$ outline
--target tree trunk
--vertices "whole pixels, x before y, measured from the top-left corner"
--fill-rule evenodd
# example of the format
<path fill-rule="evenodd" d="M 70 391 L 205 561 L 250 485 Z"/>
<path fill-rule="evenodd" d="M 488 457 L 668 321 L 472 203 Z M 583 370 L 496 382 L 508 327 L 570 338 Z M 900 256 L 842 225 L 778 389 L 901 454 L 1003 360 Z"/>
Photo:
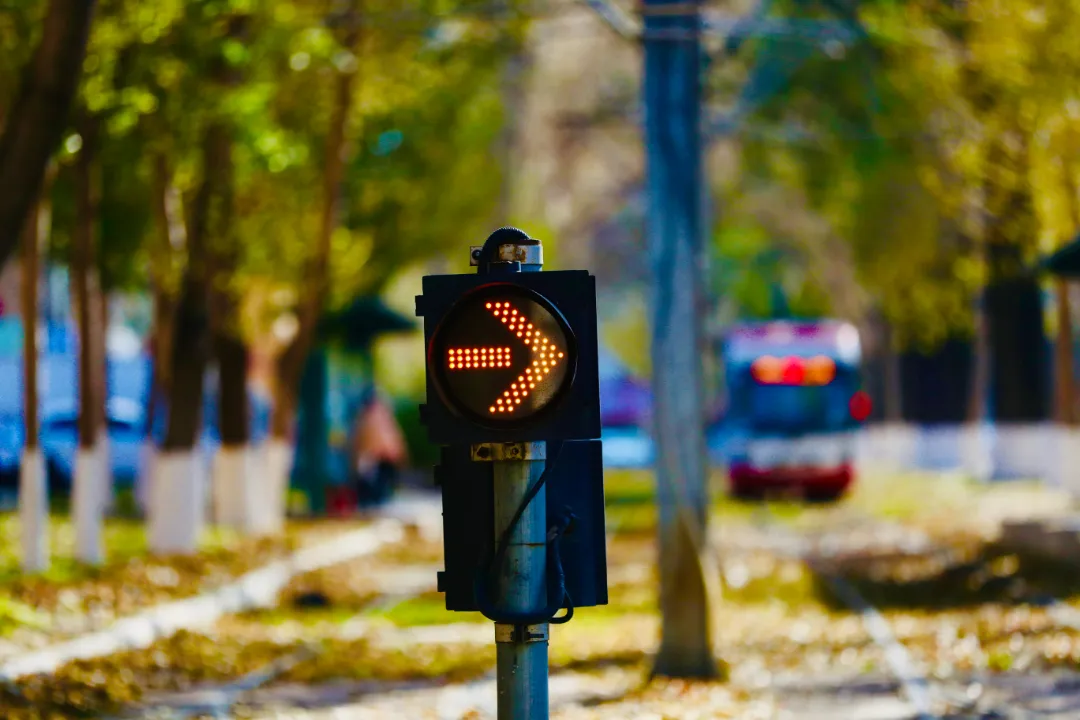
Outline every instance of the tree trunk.
<path fill-rule="evenodd" d="M 195 277 L 196 271 L 189 269 L 183 283 L 173 328 L 172 353 L 169 363 L 172 368 L 166 411 L 167 415 L 165 435 L 161 450 L 190 452 L 194 448 L 201 425 L 201 414 L 203 406 L 203 381 L 206 363 L 206 327 L 205 284 L 201 278 Z M 194 260 L 197 252 L 197 242 L 192 238 L 190 260 Z"/>
<path fill-rule="evenodd" d="M 165 400 L 166 426 L 160 454 L 155 455 L 148 499 L 150 548 L 156 552 L 193 552 L 196 548 L 204 517 L 204 481 L 196 455 L 204 402 L 204 378 L 207 359 L 207 298 L 205 240 L 208 206 L 207 197 L 208 187 L 205 178 L 196 195 L 188 235 L 188 261 L 171 325 L 173 336 L 168 344 L 170 355 L 165 362 L 170 370 L 167 396 Z"/>
<path fill-rule="evenodd" d="M 158 234 L 150 260 L 151 289 L 153 296 L 154 311 L 152 325 L 152 338 L 154 375 L 157 387 L 161 390 L 168 390 L 171 374 L 170 362 L 172 355 L 173 323 L 175 316 L 179 283 L 173 268 L 175 257 L 186 249 L 187 240 L 179 194 L 172 182 L 172 173 L 165 153 L 159 153 L 154 160 L 153 176 L 155 201 L 153 210 Z"/>
<path fill-rule="evenodd" d="M 220 122 L 213 122 L 205 130 L 201 149 L 204 172 L 191 210 L 187 236 L 188 258 L 174 319 L 170 358 L 168 364 L 170 372 L 166 432 L 160 455 L 155 461 L 155 477 L 152 484 L 150 535 L 152 548 L 158 552 L 195 552 L 205 516 L 204 478 L 198 452 L 198 443 L 204 404 L 204 379 L 210 347 L 209 338 L 208 304 L 211 259 L 208 246 L 213 210 L 219 179 L 215 170 L 228 160 L 221 156 L 222 148 L 229 145 L 221 140 L 225 130 Z"/>
<path fill-rule="evenodd" d="M 39 450 L 38 385 L 38 349 L 37 344 L 39 283 L 41 271 L 39 260 L 41 250 L 42 220 L 41 216 L 47 213 L 48 203 L 43 191 L 43 200 L 30 216 L 38 222 L 28 222 L 24 227 L 21 275 L 21 292 L 23 338 L 24 446 L 27 451 Z"/>
<path fill-rule="evenodd" d="M 103 435 L 107 435 L 107 404 L 109 396 L 108 349 L 108 337 L 111 317 L 110 306 L 110 292 L 102 286 L 97 298 L 98 302 L 96 319 L 98 324 L 99 334 L 96 345 L 98 369 L 97 377 L 99 385 L 99 396 L 103 401 L 99 403 L 101 415 L 100 420 Z M 101 274 L 99 269 L 98 278 Z"/>
<path fill-rule="evenodd" d="M 40 260 L 51 229 L 51 188 L 55 167 L 47 172 L 38 206 L 32 209 L 32 222 L 27 223 L 24 230 L 21 274 L 22 292 L 22 315 L 24 350 L 23 360 L 24 376 L 24 446 L 20 463 L 19 492 L 18 500 L 21 531 L 22 567 L 25 572 L 39 572 L 47 569 L 49 558 L 48 533 L 48 491 L 44 460 L 39 443 L 40 430 L 38 412 L 39 405 L 37 323 L 41 268 Z"/>
<path fill-rule="evenodd" d="M 499 153 L 503 175 L 500 190 L 497 225 L 506 225 L 511 223 L 511 217 L 514 210 L 515 186 L 518 164 L 517 142 L 526 96 L 525 78 L 529 64 L 529 57 L 525 48 L 521 47 L 517 49 L 507 63 L 503 75 L 503 103 L 504 111 L 503 126 L 499 141 Z"/>
<path fill-rule="evenodd" d="M 899 351 L 896 344 L 892 328 L 888 320 L 882 319 L 882 350 L 884 361 L 884 388 L 882 413 L 886 423 L 899 424 L 903 422 L 904 418 L 902 406 L 903 394 Z"/>
<path fill-rule="evenodd" d="M 1023 273 L 1019 247 L 1010 243 L 994 243 L 988 247 L 991 272 L 991 279 L 986 290 L 986 312 L 992 371 L 991 381 L 995 421 L 1010 423 L 1037 423 L 1047 419 L 1046 351 L 1041 296 L 1037 280 Z"/>
<path fill-rule="evenodd" d="M 1075 425 L 1073 358 L 1071 312 L 1069 296 L 1069 279 L 1058 277 L 1055 282 L 1057 331 L 1055 342 L 1055 420 L 1064 425 Z"/>
<path fill-rule="evenodd" d="M 217 118 L 208 133 L 207 155 L 204 159 L 203 170 L 210 210 L 207 227 L 208 255 L 210 278 L 209 289 L 210 325 L 213 349 L 217 365 L 218 425 L 220 444 L 214 458 L 212 481 L 215 523 L 252 531 L 261 513 L 256 505 L 262 499 L 254 494 L 248 465 L 249 457 L 250 425 L 248 394 L 248 350 L 241 325 L 241 299 L 235 281 L 241 250 L 234 228 L 234 195 L 233 126 L 228 118 Z M 221 63 L 214 69 L 214 79 L 226 88 L 235 88 L 242 80 L 239 71 Z M 242 43 L 246 38 L 248 20 L 247 16 L 237 15 L 229 19 L 228 38 Z"/>
<path fill-rule="evenodd" d="M 336 79 L 335 97 L 325 149 L 323 183 L 323 200 L 319 231 L 314 251 L 309 259 L 304 281 L 305 291 L 302 295 L 297 333 L 277 362 L 275 405 L 271 420 L 272 436 L 283 440 L 289 437 L 295 412 L 300 380 L 313 343 L 317 324 L 324 308 L 327 293 L 329 260 L 332 234 L 339 223 L 341 188 L 346 162 L 347 147 L 346 126 L 355 95 L 355 80 L 353 72 L 339 72 Z M 359 20 L 357 15 L 359 2 L 354 0 L 343 48 L 357 54 L 361 37 Z"/>
<path fill-rule="evenodd" d="M 973 351 L 974 355 L 974 367 L 972 375 L 967 418 L 970 424 L 981 424 L 986 417 L 987 405 L 987 394 L 990 372 L 988 324 L 986 319 L 984 303 L 980 302 L 974 312 L 975 334 Z"/>
<path fill-rule="evenodd" d="M 1041 291 L 1037 280 L 1026 271 L 1019 246 L 1011 241 L 999 240 L 988 245 L 989 282 L 985 291 L 985 303 L 991 371 L 990 394 L 995 431 L 994 474 L 1003 478 L 1045 477 L 1048 470 L 1047 459 L 1051 448 L 1039 449 L 1048 439 L 1043 424 L 1048 418 L 1050 400 L 1048 351 L 1044 329 Z"/>
<path fill-rule="evenodd" d="M 97 122 L 91 118 L 81 123 L 83 143 L 75 164 L 75 196 L 76 216 L 73 239 L 71 268 L 79 338 L 78 377 L 80 404 L 78 419 L 78 438 L 73 481 L 73 511 L 76 528 L 76 555 L 82 560 L 96 563 L 102 560 L 101 532 L 104 482 L 98 448 L 103 399 L 100 395 L 99 367 L 96 361 L 98 339 L 101 333 L 95 321 L 100 306 L 95 244 L 98 220 L 100 169 L 97 156 Z"/>
<path fill-rule="evenodd" d="M 222 123 L 211 129 L 204 170 L 211 208 L 208 229 L 208 255 L 211 280 L 209 287 L 210 321 L 214 352 L 218 367 L 218 427 L 223 448 L 241 448 L 249 442 L 249 425 L 247 393 L 248 350 L 242 336 L 240 324 L 240 300 L 233 286 L 240 250 L 233 229 L 233 172 L 231 128 Z"/>
<path fill-rule="evenodd" d="M 292 463 L 292 429 L 296 414 L 301 379 L 314 343 L 317 325 L 324 309 L 328 288 L 328 273 L 332 235 L 339 222 L 342 180 L 344 176 L 348 146 L 346 127 L 355 96 L 355 79 L 353 71 L 339 71 L 336 80 L 333 108 L 325 148 L 323 183 L 323 199 L 319 233 L 305 272 L 296 335 L 276 360 L 268 447 L 267 472 L 272 494 L 278 505 L 272 514 L 280 516 L 284 511 L 284 497 L 288 490 L 288 476 Z M 360 14 L 362 7 L 360 0 L 352 0 L 342 47 L 355 54 L 360 53 L 361 31 Z"/>
<path fill-rule="evenodd" d="M 93 325 L 96 332 L 94 339 L 94 356 L 95 376 L 98 386 L 96 393 L 99 416 L 97 446 L 98 460 L 101 465 L 103 502 L 106 509 L 111 509 L 114 498 L 108 415 L 109 389 L 108 352 L 107 346 L 110 316 L 110 293 L 102 286 L 97 296 Z M 98 278 L 104 277 L 99 267 Z"/>
<path fill-rule="evenodd" d="M 1073 343 L 1073 333 L 1069 292 L 1071 284 L 1068 278 L 1061 277 L 1057 278 L 1057 317 L 1058 329 L 1056 350 L 1056 415 L 1060 423 L 1070 426 L 1076 425 L 1078 420 L 1075 405 L 1075 387 Z M 1075 176 L 1067 173 L 1067 187 L 1069 188 L 1070 212 L 1074 227 L 1080 227 L 1080 201 L 1077 197 L 1078 189 Z"/>
<path fill-rule="evenodd" d="M 708 511 L 709 507 L 704 426 L 702 355 L 705 349 L 702 327 L 704 313 L 700 268 L 702 264 L 703 179 L 700 116 L 701 109 L 700 44 L 694 33 L 697 7 L 679 17 L 664 13 L 668 0 L 645 0 L 645 29 L 650 32 L 671 31 L 685 33 L 686 39 L 677 43 L 654 40 L 645 42 L 644 96 L 646 105 L 646 175 L 649 204 L 647 237 L 654 268 L 652 351 L 654 437 L 656 441 L 661 625 L 661 642 L 652 671 L 658 676 L 714 678 L 721 674 L 714 653 L 714 614 L 716 597 L 709 597 L 719 582 L 719 570 L 709 562 Z"/>
<path fill-rule="evenodd" d="M 145 429 L 136 498 L 144 513 L 148 513 L 156 476 L 158 417 L 161 412 L 168 412 L 171 381 L 171 365 L 174 328 L 180 282 L 173 267 L 178 255 L 186 249 L 187 240 L 179 194 L 172 182 L 172 173 L 165 152 L 158 152 L 153 161 L 153 211 L 157 233 L 150 255 L 150 287 L 153 309 L 150 337 L 151 363 L 147 394 Z"/>
<path fill-rule="evenodd" d="M 19 91 L 7 115 L 0 141 L 0 209 L 0 268 L 4 265 L 17 246 L 23 227 L 40 192 L 48 161 L 59 144 L 68 121 L 68 113 L 79 82 L 95 1 L 91 0 L 50 0 L 44 19 L 41 39 L 22 75 Z"/>

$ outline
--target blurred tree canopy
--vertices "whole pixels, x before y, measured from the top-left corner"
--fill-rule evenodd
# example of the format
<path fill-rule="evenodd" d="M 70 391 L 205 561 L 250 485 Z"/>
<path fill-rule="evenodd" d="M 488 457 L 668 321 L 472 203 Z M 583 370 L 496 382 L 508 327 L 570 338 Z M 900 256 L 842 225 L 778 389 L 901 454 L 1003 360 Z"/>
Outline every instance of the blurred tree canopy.
<path fill-rule="evenodd" d="M 234 129 L 235 227 L 243 257 L 232 282 L 241 288 L 274 287 L 298 291 L 320 213 L 322 164 L 337 70 L 354 76 L 356 101 L 347 120 L 347 158 L 341 227 L 333 235 L 332 298 L 336 305 L 358 293 L 378 289 L 395 269 L 430 256 L 479 232 L 488 221 L 500 178 L 491 152 L 503 122 L 498 83 L 502 62 L 522 42 L 529 20 L 511 1 L 500 14 L 477 2 L 363 0 L 354 19 L 345 19 L 345 3 L 328 0 L 156 0 L 101 0 L 96 11 L 76 111 L 101 123 L 102 182 L 100 266 L 106 288 L 145 289 L 155 233 L 152 190 L 155 161 L 166 157 L 171 180 L 189 208 L 202 174 L 199 142 L 208 123 L 223 116 Z M 0 14 L 0 109 L 12 98 L 20 70 L 32 51 L 46 2 L 37 0 Z M 62 176 L 56 186 L 54 261 L 67 259 L 74 213 L 69 179 Z M 211 65 L 219 54 L 244 77 L 235 87 L 213 82 Z M 360 41 L 355 55 L 341 44 L 342 29 L 348 21 L 359 24 Z M 67 166 L 83 145 L 74 128 L 68 135 L 60 158 Z M 228 19 L 240 15 L 248 19 L 245 41 L 228 36 Z"/>
<path fill-rule="evenodd" d="M 790 0 L 773 4 L 772 13 L 797 18 L 849 22 L 860 41 L 849 43 L 797 35 L 759 38 L 747 51 L 748 83 L 784 68 L 779 90 L 755 106 L 739 136 L 743 172 L 733 191 L 741 196 L 762 185 L 777 185 L 796 191 L 817 218 L 823 218 L 848 247 L 855 275 L 871 306 L 885 313 L 902 345 L 928 346 L 971 332 L 976 293 L 988 279 L 987 246 L 1010 245 L 1027 261 L 1068 238 L 1080 223 L 1076 153 L 1080 97 L 1072 80 L 1080 68 L 1080 3 L 1075 0 L 972 0 L 958 4 L 925 0 L 865 0 L 859 3 Z"/>

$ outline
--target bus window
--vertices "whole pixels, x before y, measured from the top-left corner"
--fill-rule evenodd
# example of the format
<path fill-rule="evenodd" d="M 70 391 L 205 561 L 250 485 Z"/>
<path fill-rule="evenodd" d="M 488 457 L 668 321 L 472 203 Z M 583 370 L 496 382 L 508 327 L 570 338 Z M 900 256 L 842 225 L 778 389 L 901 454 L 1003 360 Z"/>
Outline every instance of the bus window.
<path fill-rule="evenodd" d="M 746 377 L 740 388 L 738 406 L 733 410 L 741 416 L 744 423 L 752 432 L 805 433 L 839 431 L 852 427 L 852 421 L 849 408 L 849 400 L 856 387 L 852 371 L 839 367 L 836 377 L 826 385 L 787 385 L 758 383 L 751 377 Z"/>

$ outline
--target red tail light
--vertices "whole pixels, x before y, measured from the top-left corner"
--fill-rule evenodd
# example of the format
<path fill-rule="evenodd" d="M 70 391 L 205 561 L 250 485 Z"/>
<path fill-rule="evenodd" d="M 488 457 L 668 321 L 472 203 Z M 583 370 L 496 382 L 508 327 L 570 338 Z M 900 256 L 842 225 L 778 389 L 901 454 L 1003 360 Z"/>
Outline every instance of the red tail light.
<path fill-rule="evenodd" d="M 799 385 L 803 384 L 805 376 L 805 365 L 802 360 L 795 358 L 788 358 L 785 363 L 782 374 L 782 383 L 792 385 Z"/>
<path fill-rule="evenodd" d="M 853 419 L 858 422 L 864 422 L 869 416 L 872 410 L 872 402 L 870 397 L 865 391 L 857 391 L 851 398 L 849 402 L 849 410 Z"/>

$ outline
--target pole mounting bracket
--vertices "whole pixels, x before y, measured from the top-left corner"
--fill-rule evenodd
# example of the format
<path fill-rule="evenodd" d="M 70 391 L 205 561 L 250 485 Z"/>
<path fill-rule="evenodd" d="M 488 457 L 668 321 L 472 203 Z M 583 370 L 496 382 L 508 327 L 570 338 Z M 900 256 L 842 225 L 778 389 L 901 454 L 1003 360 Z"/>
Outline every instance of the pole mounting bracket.
<path fill-rule="evenodd" d="M 549 626 L 545 624 L 521 625 L 495 623 L 495 643 L 514 643 L 518 644 L 527 643 L 547 642 L 549 638 Z"/>
<path fill-rule="evenodd" d="M 470 447 L 471 460 L 475 462 L 510 461 L 525 461 L 546 460 L 546 442 L 491 442 L 475 444 Z"/>

